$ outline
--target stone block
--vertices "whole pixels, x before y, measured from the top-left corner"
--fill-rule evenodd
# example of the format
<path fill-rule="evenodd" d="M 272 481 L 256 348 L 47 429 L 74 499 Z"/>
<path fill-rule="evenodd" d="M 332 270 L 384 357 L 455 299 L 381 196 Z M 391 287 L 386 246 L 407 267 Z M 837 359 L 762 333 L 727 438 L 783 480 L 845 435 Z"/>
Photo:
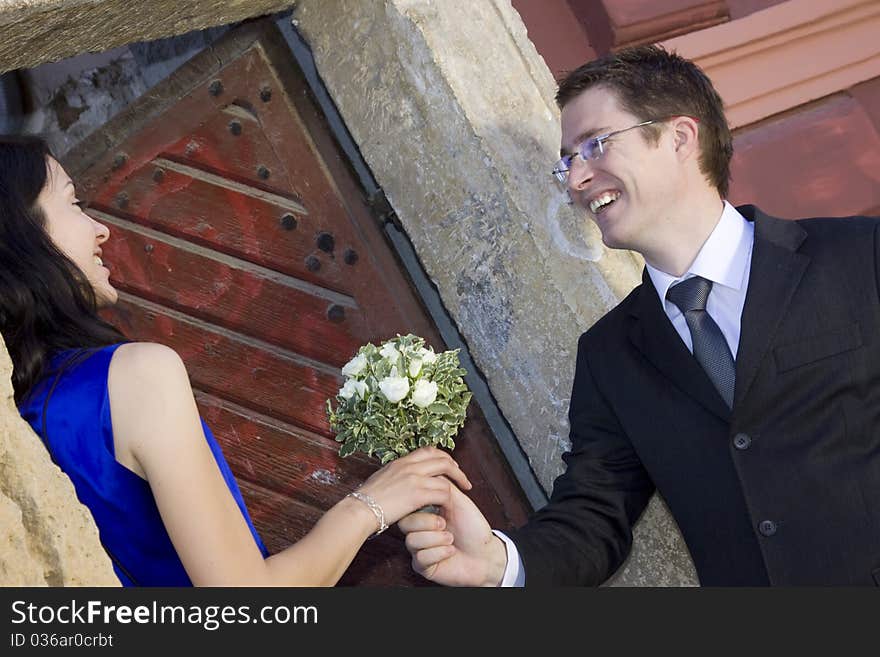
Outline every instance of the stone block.
<path fill-rule="evenodd" d="M 294 9 L 294 23 L 311 46 L 320 74 L 369 166 L 388 198 L 520 442 L 542 484 L 548 489 L 563 465 L 559 455 L 568 447 L 566 419 L 578 336 L 640 281 L 641 261 L 629 253 L 605 249 L 593 223 L 567 205 L 549 173 L 560 149 L 559 114 L 554 102 L 555 83 L 508 0 L 470 1 L 383 0 L 374 2 L 300 0 Z M 674 528 L 657 525 L 656 514 L 646 514 L 645 532 L 677 545 L 663 554 L 645 553 L 638 544 L 629 565 L 614 581 L 619 584 L 695 582 L 689 558 Z"/>
<path fill-rule="evenodd" d="M 4 343 L 0 338 L 0 528 L 0 586 L 119 586 L 109 558 L 102 548 L 91 513 L 78 501 L 71 481 L 51 461 L 41 441 L 19 414 L 14 403 L 11 382 L 12 365 Z"/>
<path fill-rule="evenodd" d="M 277 12 L 292 6 L 293 0 L 153 0 L 149 2 L 131 2 L 127 0 L 8 0 L 0 5 L 0 33 L 4 34 L 0 46 L 0 72 L 20 68 L 27 68 L 85 52 L 99 52 L 137 41 L 144 41 L 182 34 L 192 31 L 236 22 L 252 17 Z"/>

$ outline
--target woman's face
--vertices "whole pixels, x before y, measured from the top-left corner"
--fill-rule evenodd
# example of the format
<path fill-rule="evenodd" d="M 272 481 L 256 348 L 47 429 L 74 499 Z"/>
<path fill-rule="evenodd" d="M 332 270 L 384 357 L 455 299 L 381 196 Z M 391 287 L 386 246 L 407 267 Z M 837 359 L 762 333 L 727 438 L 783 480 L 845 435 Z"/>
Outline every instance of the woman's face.
<path fill-rule="evenodd" d="M 47 232 L 55 245 L 75 263 L 91 284 L 99 307 L 111 305 L 117 301 L 117 292 L 109 281 L 110 270 L 105 267 L 101 258 L 102 252 L 101 245 L 109 238 L 109 229 L 86 214 L 81 208 L 72 182 L 59 163 L 53 158 L 49 157 L 47 161 L 48 171 L 47 181 L 36 201 L 45 215 Z"/>

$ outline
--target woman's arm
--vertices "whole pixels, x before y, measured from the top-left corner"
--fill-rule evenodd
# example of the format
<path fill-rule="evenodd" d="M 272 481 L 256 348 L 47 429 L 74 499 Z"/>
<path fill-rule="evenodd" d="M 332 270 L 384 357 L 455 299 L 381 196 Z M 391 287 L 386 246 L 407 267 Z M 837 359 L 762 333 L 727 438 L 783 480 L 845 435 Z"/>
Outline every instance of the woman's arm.
<path fill-rule="evenodd" d="M 351 562 L 365 539 L 378 529 L 376 517 L 366 504 L 348 496 L 331 508 L 303 539 L 281 552 L 264 560 L 205 440 L 186 370 L 179 356 L 171 348 L 149 343 L 132 343 L 118 348 L 111 362 L 108 383 L 117 460 L 148 480 L 166 529 L 193 584 L 217 586 L 253 585 L 312 586 L 334 585 Z M 360 488 L 383 508 L 389 525 L 420 506 L 447 502 L 451 484 L 445 475 L 464 488 L 471 486 L 450 456 L 436 449 L 422 449 L 379 470 Z"/>

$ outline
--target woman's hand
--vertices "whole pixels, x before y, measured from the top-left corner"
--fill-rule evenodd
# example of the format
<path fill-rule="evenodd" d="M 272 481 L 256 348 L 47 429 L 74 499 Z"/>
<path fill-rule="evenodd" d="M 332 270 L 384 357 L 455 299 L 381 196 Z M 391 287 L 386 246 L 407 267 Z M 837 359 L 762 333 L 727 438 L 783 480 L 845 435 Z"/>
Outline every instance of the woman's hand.
<path fill-rule="evenodd" d="M 386 524 L 391 525 L 408 514 L 424 506 L 432 504 L 441 506 L 448 505 L 452 486 L 456 485 L 465 490 L 471 489 L 472 485 L 453 459 L 445 451 L 432 447 L 423 447 L 406 456 L 394 460 L 372 475 L 359 489 L 363 493 L 370 496 L 383 510 Z"/>

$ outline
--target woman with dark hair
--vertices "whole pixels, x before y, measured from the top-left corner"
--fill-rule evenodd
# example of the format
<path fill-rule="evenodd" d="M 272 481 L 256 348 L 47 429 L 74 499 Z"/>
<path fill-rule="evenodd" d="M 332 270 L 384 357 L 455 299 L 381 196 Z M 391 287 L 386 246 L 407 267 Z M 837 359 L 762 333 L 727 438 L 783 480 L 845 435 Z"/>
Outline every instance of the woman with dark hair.
<path fill-rule="evenodd" d="M 251 521 L 234 478 L 210 430 L 199 417 L 185 367 L 175 351 L 159 344 L 131 342 L 97 315 L 99 308 L 115 303 L 117 296 L 102 260 L 102 245 L 109 237 L 109 230 L 83 212 L 71 180 L 39 138 L 0 137 L 0 330 L 14 364 L 13 385 L 18 408 L 44 442 L 54 461 L 71 479 L 81 502 L 90 509 L 120 581 L 126 585 L 335 585 L 365 540 L 421 506 L 446 503 L 453 482 L 470 489 L 470 483 L 448 454 L 428 447 L 392 462 L 375 473 L 359 488 L 328 510 L 306 537 L 277 554 L 269 556 Z"/>

